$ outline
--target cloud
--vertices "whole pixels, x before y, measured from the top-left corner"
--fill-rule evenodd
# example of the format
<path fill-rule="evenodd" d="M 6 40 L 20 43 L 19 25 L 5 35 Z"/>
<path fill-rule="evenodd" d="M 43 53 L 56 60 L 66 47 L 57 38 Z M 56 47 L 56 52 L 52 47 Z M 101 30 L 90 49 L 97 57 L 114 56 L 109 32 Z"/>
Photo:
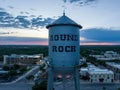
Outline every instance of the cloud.
<path fill-rule="evenodd" d="M 29 12 L 25 12 L 21 11 L 20 14 L 29 14 Z"/>
<path fill-rule="evenodd" d="M 0 32 L 0 35 L 7 34 L 11 34 L 8 32 Z"/>
<path fill-rule="evenodd" d="M 80 36 L 86 39 L 81 41 L 82 42 L 94 42 L 98 43 L 103 42 L 115 42 L 113 43 L 118 42 L 120 42 L 120 30 L 106 29 L 101 28 L 97 29 L 98 28 L 94 28 L 90 29 L 83 30 L 80 32 Z"/>
<path fill-rule="evenodd" d="M 20 14 L 24 14 L 23 10 L 22 12 L 21 10 Z"/>
<path fill-rule="evenodd" d="M 68 0 L 63 0 L 64 3 L 68 2 L 66 1 Z"/>
<path fill-rule="evenodd" d="M 0 11 L 4 11 L 5 9 L 0 7 Z"/>
<path fill-rule="evenodd" d="M 48 24 L 54 21 L 56 19 L 48 17 L 47 18 L 43 18 L 42 15 L 38 16 L 31 15 L 33 16 L 28 16 L 29 12 L 19 12 L 23 15 L 19 15 L 15 17 L 6 11 L 5 9 L 1 8 L 0 9 L 0 27 L 5 27 L 6 29 L 6 27 L 21 28 L 22 28 L 37 29 L 43 27 L 44 27 Z"/>
<path fill-rule="evenodd" d="M 12 36 L 14 37 L 8 36 L 9 37 L 6 36 L 4 37 L 0 37 L 0 43 L 2 41 L 6 42 L 4 41 L 10 42 L 8 41 L 17 42 L 33 42 L 40 41 L 38 42 L 47 41 L 49 40 L 43 38 L 39 38 L 25 37 L 16 37 Z"/>
<path fill-rule="evenodd" d="M 14 27 L 19 28 L 29 28 L 30 26 L 30 22 L 31 21 L 27 20 L 28 16 L 20 16 L 20 15 L 16 17 L 15 17 L 14 21 L 15 19 L 14 23 Z"/>
<path fill-rule="evenodd" d="M 31 8 L 30 9 L 31 11 L 35 11 L 35 9 Z"/>
<path fill-rule="evenodd" d="M 0 27 L 12 27 L 14 22 L 14 17 L 10 14 L 4 11 L 0 11 Z"/>
<path fill-rule="evenodd" d="M 37 17 L 34 15 L 30 15 L 31 18 Z"/>
<path fill-rule="evenodd" d="M 7 32 L 0 32 L 0 35 L 5 35 L 8 34 L 6 35 L 16 33 L 18 32 L 9 32 L 5 31 Z"/>
<path fill-rule="evenodd" d="M 71 3 L 76 3 L 81 6 L 88 5 L 89 5 L 96 2 L 97 1 L 99 0 L 63 0 L 64 3 L 68 2 Z"/>
<path fill-rule="evenodd" d="M 54 21 L 54 19 L 47 17 L 49 18 L 43 18 L 40 16 L 35 18 L 34 18 L 31 20 L 33 28 L 35 27 L 38 28 L 40 26 L 45 26 L 49 24 L 53 21 Z"/>
<path fill-rule="evenodd" d="M 15 7 L 11 6 L 8 6 L 8 8 L 13 9 Z"/>
<path fill-rule="evenodd" d="M 25 12 L 25 14 L 29 14 L 29 12 Z"/>

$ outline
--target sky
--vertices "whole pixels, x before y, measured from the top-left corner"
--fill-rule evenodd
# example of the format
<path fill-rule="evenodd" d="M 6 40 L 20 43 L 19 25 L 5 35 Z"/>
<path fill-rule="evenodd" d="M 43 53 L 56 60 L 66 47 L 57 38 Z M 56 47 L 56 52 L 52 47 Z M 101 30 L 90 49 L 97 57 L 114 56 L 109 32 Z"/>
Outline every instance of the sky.
<path fill-rule="evenodd" d="M 120 4 L 120 0 L 0 0 L 0 45 L 48 45 L 48 30 L 46 29 L 46 25 L 50 24 L 63 15 L 63 11 L 65 10 L 66 16 L 67 16 L 83 27 L 80 31 L 80 44 L 83 45 L 120 45 L 120 10 L 119 12 Z"/>

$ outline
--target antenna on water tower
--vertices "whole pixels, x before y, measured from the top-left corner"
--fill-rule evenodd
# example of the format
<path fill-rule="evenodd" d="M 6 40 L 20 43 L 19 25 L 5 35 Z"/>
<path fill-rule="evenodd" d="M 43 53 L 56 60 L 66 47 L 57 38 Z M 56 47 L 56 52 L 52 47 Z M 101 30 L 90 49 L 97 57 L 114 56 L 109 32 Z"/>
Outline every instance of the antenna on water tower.
<path fill-rule="evenodd" d="M 65 8 L 63 11 L 63 16 L 65 16 Z"/>
<path fill-rule="evenodd" d="M 63 16 L 65 16 L 65 10 L 67 9 L 65 3 L 66 5 L 66 0 L 64 0 L 63 7 L 62 5 L 63 11 Z"/>

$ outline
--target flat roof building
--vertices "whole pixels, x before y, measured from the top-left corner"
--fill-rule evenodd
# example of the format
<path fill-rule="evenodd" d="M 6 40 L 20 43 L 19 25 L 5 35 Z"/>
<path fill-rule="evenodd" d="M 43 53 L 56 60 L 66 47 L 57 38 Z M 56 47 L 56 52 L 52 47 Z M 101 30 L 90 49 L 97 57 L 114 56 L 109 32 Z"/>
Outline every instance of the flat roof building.
<path fill-rule="evenodd" d="M 106 61 L 115 60 L 120 60 L 120 54 L 116 53 L 118 52 L 110 51 L 106 51 L 104 54 L 100 55 L 89 55 L 93 57 L 94 57 L 98 60 Z"/>
<path fill-rule="evenodd" d="M 110 70 L 106 69 L 101 69 L 93 65 L 90 65 L 88 68 L 89 79 L 91 83 L 110 83 L 114 81 L 114 72 Z"/>
<path fill-rule="evenodd" d="M 36 64 L 36 62 L 41 61 L 39 60 L 43 59 L 43 54 L 27 55 L 20 55 L 12 54 L 10 55 L 4 55 L 4 64 Z"/>

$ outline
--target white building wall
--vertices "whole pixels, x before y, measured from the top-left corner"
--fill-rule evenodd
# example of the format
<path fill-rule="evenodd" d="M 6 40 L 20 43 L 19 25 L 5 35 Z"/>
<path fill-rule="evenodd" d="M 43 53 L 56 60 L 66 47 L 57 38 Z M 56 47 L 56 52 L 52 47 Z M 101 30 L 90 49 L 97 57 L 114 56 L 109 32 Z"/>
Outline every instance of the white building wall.
<path fill-rule="evenodd" d="M 20 63 L 23 64 L 33 64 L 35 62 L 40 61 L 38 60 L 43 59 L 43 54 L 29 55 L 21 55 L 11 54 L 10 56 L 6 55 L 4 55 L 4 62 L 2 63 L 7 64 L 17 64 L 15 63 L 20 64 Z"/>
<path fill-rule="evenodd" d="M 7 59 L 8 55 L 4 55 L 3 58 L 3 64 L 6 64 L 7 62 L 6 57 Z"/>
<path fill-rule="evenodd" d="M 90 75 L 90 82 L 93 83 L 101 83 L 99 82 L 104 83 L 109 83 L 113 82 L 114 78 L 114 74 L 112 73 L 107 73 L 109 74 L 103 73 L 95 73 L 93 74 L 89 73 Z M 103 82 L 102 80 L 103 78 Z"/>
<path fill-rule="evenodd" d="M 120 60 L 120 54 L 116 53 L 118 52 L 111 51 L 107 51 L 103 54 L 105 55 L 89 55 L 93 57 L 94 57 L 98 60 L 105 60 L 103 61 L 112 60 L 116 60 L 116 59 Z"/>

